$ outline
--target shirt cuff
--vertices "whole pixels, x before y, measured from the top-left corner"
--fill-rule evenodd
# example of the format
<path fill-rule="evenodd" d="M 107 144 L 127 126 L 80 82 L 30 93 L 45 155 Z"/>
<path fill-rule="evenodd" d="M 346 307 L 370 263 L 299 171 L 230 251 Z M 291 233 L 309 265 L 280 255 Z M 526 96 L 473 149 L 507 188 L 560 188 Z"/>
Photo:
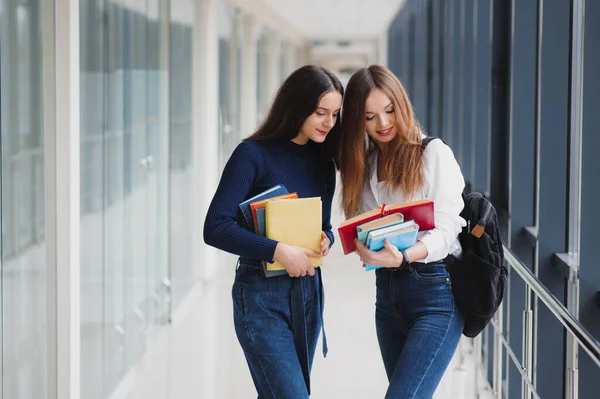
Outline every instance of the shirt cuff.
<path fill-rule="evenodd" d="M 334 245 L 335 239 L 333 232 L 330 230 L 326 230 L 328 231 L 324 231 L 324 232 L 329 239 L 330 241 L 329 249 L 330 248 Z"/>
<path fill-rule="evenodd" d="M 274 256 L 276 248 L 279 242 L 274 240 L 269 239 L 269 240 L 270 241 L 265 244 L 264 248 L 261 248 L 259 257 L 258 258 L 269 263 L 273 263 L 274 261 Z"/>

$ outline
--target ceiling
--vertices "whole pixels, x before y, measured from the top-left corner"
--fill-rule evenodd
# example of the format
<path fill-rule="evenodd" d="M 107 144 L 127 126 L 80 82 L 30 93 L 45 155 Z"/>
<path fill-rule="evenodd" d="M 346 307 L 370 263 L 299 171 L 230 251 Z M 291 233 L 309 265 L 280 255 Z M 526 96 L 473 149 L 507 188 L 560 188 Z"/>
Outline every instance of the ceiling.
<path fill-rule="evenodd" d="M 264 4 L 271 8 L 274 13 L 280 16 L 282 20 L 289 24 L 305 38 L 311 40 L 361 40 L 377 38 L 386 31 L 389 24 L 398 11 L 404 4 L 406 0 L 261 0 Z"/>

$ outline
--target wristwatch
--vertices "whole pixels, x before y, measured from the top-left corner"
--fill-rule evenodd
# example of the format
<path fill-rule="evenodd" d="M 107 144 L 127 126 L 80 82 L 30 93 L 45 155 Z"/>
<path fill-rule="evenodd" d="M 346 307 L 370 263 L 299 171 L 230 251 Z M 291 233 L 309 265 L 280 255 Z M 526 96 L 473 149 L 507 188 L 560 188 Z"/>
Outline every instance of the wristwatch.
<path fill-rule="evenodd" d="M 406 251 L 401 249 L 400 252 L 402 253 L 403 257 L 402 263 L 400 264 L 399 268 L 401 268 L 401 269 L 407 266 L 409 263 L 408 257 Z"/>

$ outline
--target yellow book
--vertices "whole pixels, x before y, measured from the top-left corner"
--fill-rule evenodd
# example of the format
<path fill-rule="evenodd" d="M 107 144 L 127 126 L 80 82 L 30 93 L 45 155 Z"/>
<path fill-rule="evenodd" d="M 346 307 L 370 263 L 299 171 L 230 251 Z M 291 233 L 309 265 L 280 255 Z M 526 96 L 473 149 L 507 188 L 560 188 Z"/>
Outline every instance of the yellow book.
<path fill-rule="evenodd" d="M 286 199 L 267 201 L 266 206 L 266 214 L 265 218 L 266 226 L 266 236 L 274 240 L 290 245 L 298 246 L 310 249 L 320 254 L 320 247 L 322 227 L 322 206 L 320 197 L 313 197 L 311 198 Z M 285 270 L 284 266 L 279 262 L 267 263 L 267 270 Z M 317 258 L 309 257 L 311 264 L 315 267 L 322 265 L 322 257 Z"/>

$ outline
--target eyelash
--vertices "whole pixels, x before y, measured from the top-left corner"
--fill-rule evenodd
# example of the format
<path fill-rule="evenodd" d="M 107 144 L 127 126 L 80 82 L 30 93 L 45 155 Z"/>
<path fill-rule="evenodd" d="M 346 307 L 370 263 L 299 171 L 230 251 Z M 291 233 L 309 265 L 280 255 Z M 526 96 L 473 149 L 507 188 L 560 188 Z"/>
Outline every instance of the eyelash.
<path fill-rule="evenodd" d="M 366 117 L 366 120 L 369 121 L 373 120 L 374 118 L 374 116 L 370 117 Z M 391 114 L 395 113 L 394 112 L 393 108 L 392 110 L 386 111 L 386 113 Z"/>
<path fill-rule="evenodd" d="M 317 112 L 316 114 L 319 116 L 324 116 L 327 114 Z M 337 118 L 338 114 L 336 113 L 332 115 L 335 116 L 333 117 Z"/>

